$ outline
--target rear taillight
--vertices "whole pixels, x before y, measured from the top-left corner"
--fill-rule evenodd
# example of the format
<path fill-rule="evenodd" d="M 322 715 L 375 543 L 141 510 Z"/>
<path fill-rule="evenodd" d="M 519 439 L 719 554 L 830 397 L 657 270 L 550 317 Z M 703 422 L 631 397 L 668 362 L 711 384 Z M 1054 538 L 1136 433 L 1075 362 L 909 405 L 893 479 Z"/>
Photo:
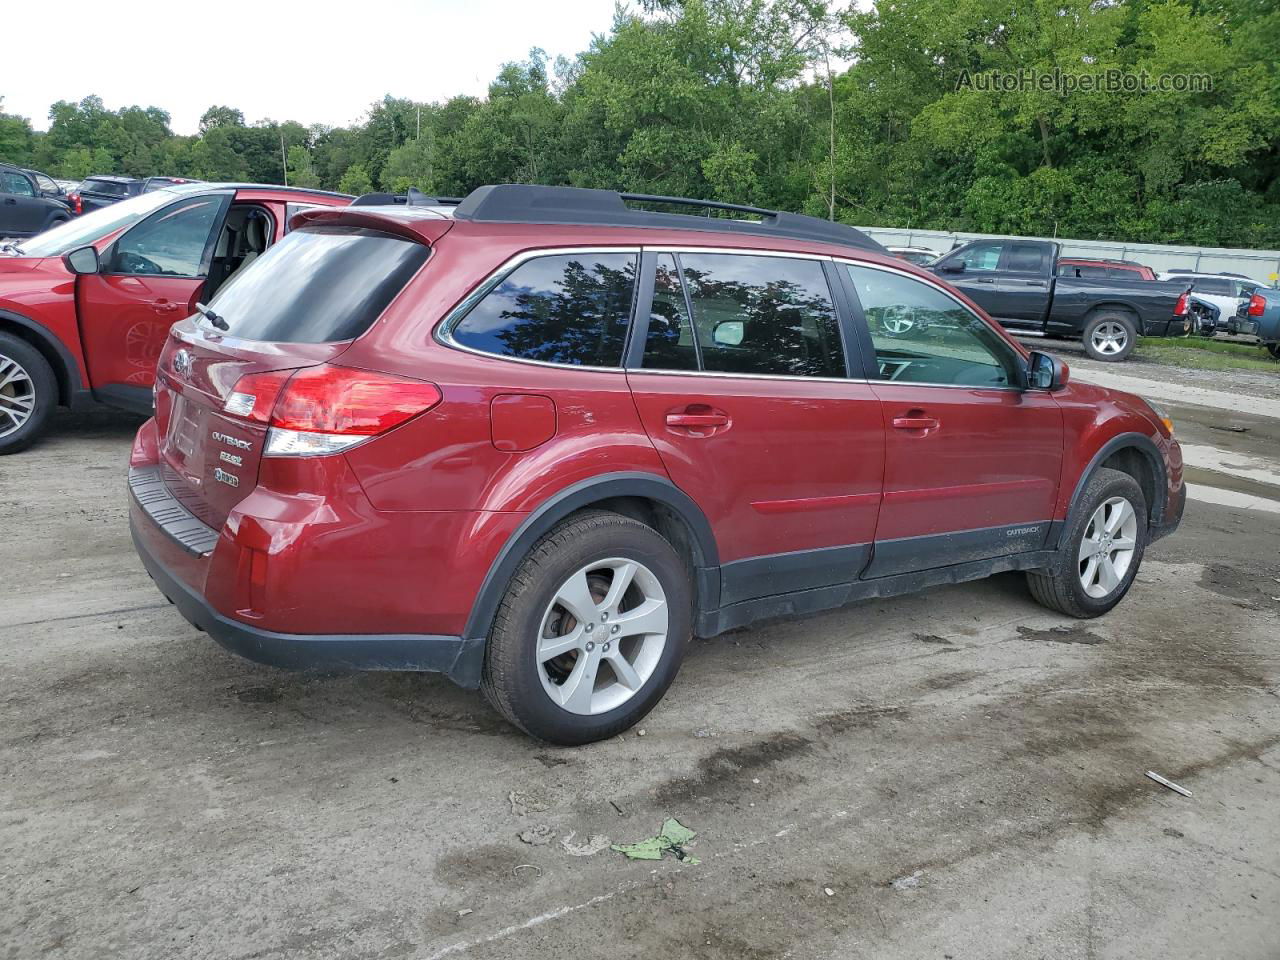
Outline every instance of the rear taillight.
<path fill-rule="evenodd" d="M 1178 299 L 1175 306 L 1174 315 L 1177 316 L 1182 316 L 1186 315 L 1188 308 L 1188 295 L 1184 292 Z"/>
<path fill-rule="evenodd" d="M 326 365 L 321 365 L 293 371 L 274 371 L 243 376 L 224 403 L 224 412 L 269 425 L 265 456 L 310 456 L 334 453 L 385 432 L 435 407 L 443 398 L 438 387 L 432 383 L 362 370 Z"/>
<path fill-rule="evenodd" d="M 1261 316 L 1265 313 L 1266 301 L 1261 295 L 1255 294 L 1250 298 L 1247 310 L 1249 316 Z"/>
<path fill-rule="evenodd" d="M 82 199 L 78 192 L 69 196 L 69 201 L 71 202 L 73 210 L 76 215 L 81 215 L 83 211 Z"/>

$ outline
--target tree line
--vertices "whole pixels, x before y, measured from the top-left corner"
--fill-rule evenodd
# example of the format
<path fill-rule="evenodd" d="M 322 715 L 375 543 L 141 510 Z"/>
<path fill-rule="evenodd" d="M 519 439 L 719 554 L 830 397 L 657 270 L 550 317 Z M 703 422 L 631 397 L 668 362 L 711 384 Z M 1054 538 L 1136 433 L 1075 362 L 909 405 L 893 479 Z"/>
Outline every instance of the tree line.
<path fill-rule="evenodd" d="M 51 106 L 48 132 L 35 132 L 23 118 L 0 113 L 0 158 L 73 179 L 93 173 L 160 174 L 323 187 L 356 194 L 377 189 L 463 195 L 479 184 L 501 182 L 564 184 L 696 197 L 793 210 L 864 225 L 1205 245 L 1280 248 L 1280 7 L 1271 0 L 878 0 L 866 11 L 815 0 L 646 0 L 637 11 L 619 11 L 610 29 L 574 59 L 551 62 L 540 49 L 500 70 L 484 98 L 461 96 L 428 104 L 386 95 L 353 127 L 266 121 L 247 123 L 241 110 L 211 106 L 193 137 L 173 134 L 166 111 L 154 106 L 108 109 L 96 95 Z M 1109 73 L 1119 76 L 1208 76 L 1210 89 L 1105 90 L 1079 80 Z M 1075 78 L 1070 90 L 1035 81 L 1050 74 Z"/>

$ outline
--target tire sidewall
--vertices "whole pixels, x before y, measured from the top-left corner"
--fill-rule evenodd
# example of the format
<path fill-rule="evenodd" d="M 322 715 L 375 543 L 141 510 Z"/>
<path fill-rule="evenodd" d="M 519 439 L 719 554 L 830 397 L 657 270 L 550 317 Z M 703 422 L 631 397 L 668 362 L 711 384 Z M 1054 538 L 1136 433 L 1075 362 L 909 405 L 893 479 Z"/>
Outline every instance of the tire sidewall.
<path fill-rule="evenodd" d="M 7 357 L 21 365 L 32 380 L 35 396 L 35 406 L 31 416 L 16 432 L 0 437 L 0 455 L 16 453 L 30 446 L 44 431 L 58 399 L 56 378 L 47 361 L 33 346 L 11 335 L 0 332 L 0 357 Z"/>
<path fill-rule="evenodd" d="M 1141 487 L 1130 475 L 1109 469 L 1101 469 L 1086 484 L 1079 503 L 1064 537 L 1059 571 L 1073 600 L 1087 616 L 1094 617 L 1110 611 L 1126 596 L 1134 581 L 1143 559 L 1148 537 L 1148 508 Z M 1129 567 L 1118 588 L 1105 598 L 1094 598 L 1087 593 L 1079 580 L 1079 548 L 1092 516 L 1102 503 L 1115 496 L 1122 496 L 1129 501 L 1138 517 L 1135 552 Z"/>
<path fill-rule="evenodd" d="M 602 528 L 590 531 L 575 541 L 573 547 L 538 563 L 537 585 L 518 598 L 508 625 L 518 645 L 518 669 L 512 679 L 513 707 L 522 726 L 532 734 L 555 743 L 576 744 L 602 739 L 627 729 L 649 712 L 662 698 L 677 673 L 686 651 L 692 629 L 692 604 L 689 574 L 683 561 L 661 535 L 637 522 L 634 526 Z M 605 713 L 587 716 L 568 712 L 552 701 L 543 688 L 537 656 L 537 640 L 544 614 L 559 588 L 574 572 L 591 563 L 615 556 L 643 563 L 657 578 L 666 596 L 668 611 L 668 637 L 659 663 L 640 692 L 621 705 Z"/>
<path fill-rule="evenodd" d="M 1137 330 L 1133 319 L 1124 313 L 1103 312 L 1092 317 L 1086 324 L 1083 332 L 1082 343 L 1086 354 L 1092 359 L 1102 362 L 1122 362 L 1135 350 L 1137 339 Z M 1103 354 L 1094 347 L 1092 340 L 1094 332 L 1098 326 L 1108 322 L 1120 323 L 1125 328 L 1128 338 L 1126 345 L 1118 354 Z"/>

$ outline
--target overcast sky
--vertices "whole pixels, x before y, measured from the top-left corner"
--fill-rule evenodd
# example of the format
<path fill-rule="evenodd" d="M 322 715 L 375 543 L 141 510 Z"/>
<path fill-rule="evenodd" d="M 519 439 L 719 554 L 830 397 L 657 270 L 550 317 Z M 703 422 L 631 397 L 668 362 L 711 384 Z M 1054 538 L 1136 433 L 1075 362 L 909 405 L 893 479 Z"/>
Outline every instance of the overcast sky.
<path fill-rule="evenodd" d="M 128 105 L 157 106 L 171 113 L 171 128 L 178 134 L 195 134 L 200 115 L 213 103 L 242 109 L 248 122 L 265 119 L 345 126 L 358 120 L 372 102 L 387 94 L 423 101 L 441 100 L 458 93 L 482 95 L 502 62 L 525 59 L 531 47 L 542 47 L 552 59 L 586 50 L 593 34 L 605 33 L 612 23 L 615 0 L 381 0 L 288 2 L 227 0 L 214 4 L 175 0 L 165 5 L 107 5 L 71 0 L 26 18 L 6 46 L 0 86 L 5 112 L 27 116 L 38 130 L 47 129 L 49 105 L 97 93 L 111 110 Z M 35 41 L 41 36 L 65 40 L 53 46 Z"/>

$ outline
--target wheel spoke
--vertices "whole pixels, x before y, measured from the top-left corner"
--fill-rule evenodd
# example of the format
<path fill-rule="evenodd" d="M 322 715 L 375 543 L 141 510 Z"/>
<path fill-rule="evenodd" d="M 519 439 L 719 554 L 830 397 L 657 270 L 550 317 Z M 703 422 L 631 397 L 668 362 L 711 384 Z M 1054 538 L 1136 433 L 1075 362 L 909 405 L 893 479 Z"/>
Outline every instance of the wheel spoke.
<path fill-rule="evenodd" d="M 1106 533 L 1115 534 L 1120 528 L 1134 513 L 1133 509 L 1127 500 L 1121 500 L 1113 506 L 1105 525 Z"/>
<path fill-rule="evenodd" d="M 1078 555 L 1078 560 L 1082 562 L 1096 554 L 1100 545 L 1100 537 L 1095 535 L 1091 537 L 1087 534 L 1082 540 Z"/>
<path fill-rule="evenodd" d="M 612 612 L 616 610 L 633 580 L 638 566 L 631 562 L 625 562 L 614 569 L 612 582 L 605 598 L 599 606 L 606 611 Z"/>
<path fill-rule="evenodd" d="M 616 648 L 606 655 L 611 667 L 620 683 L 633 692 L 639 690 L 643 683 L 642 679 L 631 664 L 623 655 L 621 651 Z"/>
<path fill-rule="evenodd" d="M 585 630 L 584 626 L 580 623 L 569 634 L 557 637 L 544 638 L 539 641 L 538 656 L 539 662 L 545 662 L 572 651 L 581 649 L 583 645 L 582 641 Z"/>
<path fill-rule="evenodd" d="M 1098 558 L 1098 584 L 1108 594 L 1118 586 L 1119 580 L 1113 562 L 1109 556 L 1103 555 Z"/>
<path fill-rule="evenodd" d="M 562 585 L 555 598 L 555 602 L 560 604 L 581 623 L 594 623 L 597 617 L 598 609 L 590 591 L 586 575 L 587 571 L 582 569 Z"/>
<path fill-rule="evenodd" d="M 576 713 L 589 714 L 599 665 L 599 655 L 587 654 L 579 657 L 570 675 L 561 686 L 560 691 L 561 703 L 564 708 Z"/>
<path fill-rule="evenodd" d="M 1136 549 L 1136 542 L 1132 539 L 1125 537 L 1114 537 L 1111 544 L 1114 550 L 1119 550 L 1123 551 Z"/>
<path fill-rule="evenodd" d="M 613 624 L 619 628 L 617 637 L 648 634 L 661 634 L 666 632 L 668 625 L 667 605 L 664 600 L 648 599 L 644 603 L 633 609 L 619 614 Z"/>
<path fill-rule="evenodd" d="M 1081 575 L 1081 582 L 1087 589 L 1095 585 L 1097 579 L 1099 564 L 1099 560 L 1096 554 L 1089 557 L 1085 570 Z"/>

